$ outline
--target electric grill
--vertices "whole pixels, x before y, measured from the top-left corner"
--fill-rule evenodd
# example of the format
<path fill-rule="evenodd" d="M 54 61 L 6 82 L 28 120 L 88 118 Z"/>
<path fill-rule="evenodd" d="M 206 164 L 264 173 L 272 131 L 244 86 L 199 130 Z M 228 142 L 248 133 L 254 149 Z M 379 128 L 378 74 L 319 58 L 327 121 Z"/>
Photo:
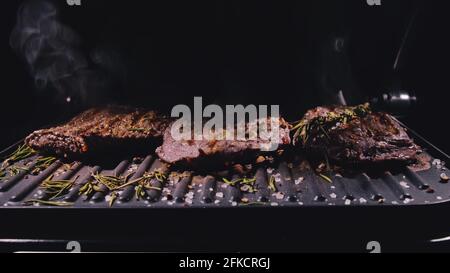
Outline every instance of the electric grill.
<path fill-rule="evenodd" d="M 441 176 L 449 176 L 449 156 L 409 128 L 409 132 L 430 158 L 429 170 L 416 171 L 408 167 L 369 172 L 357 171 L 351 175 L 330 174 L 332 184 L 311 171 L 299 167 L 307 160 L 299 155 L 293 155 L 273 164 L 253 166 L 248 175 L 256 178 L 256 192 L 250 193 L 241 189 L 240 185 L 230 186 L 221 178 L 237 179 L 243 175 L 232 171 L 220 173 L 190 170 L 173 175 L 173 171 L 150 152 L 138 160 L 130 154 L 112 162 L 76 162 L 58 161 L 36 174 L 25 171 L 15 175 L 8 175 L 0 184 L 0 215 L 2 222 L 0 233 L 0 250 L 14 251 L 41 250 L 65 251 L 68 241 L 79 241 L 83 251 L 241 251 L 249 252 L 280 251 L 365 251 L 367 242 L 379 241 L 383 250 L 403 251 L 426 250 L 448 250 L 448 222 L 442 218 L 450 208 L 450 185 Z M 335 29 L 333 34 L 320 41 L 322 45 L 319 64 L 311 69 L 319 79 L 321 103 L 354 103 L 362 97 L 375 97 L 370 94 L 359 94 L 348 68 L 351 56 L 347 56 L 346 37 L 340 33 L 342 29 Z M 91 173 L 124 176 L 131 173 L 131 179 L 141 177 L 145 172 L 160 169 L 166 172 L 168 179 L 164 181 L 154 179 L 150 182 L 155 189 L 148 191 L 146 197 L 137 199 L 134 186 L 126 187 L 113 202 L 106 188 L 89 196 L 79 195 L 79 189 L 91 179 Z M 74 180 L 75 184 L 63 200 L 70 205 L 54 206 L 40 187 L 49 176 L 56 180 Z M 415 102 L 415 96 L 395 95 L 390 94 L 372 100 L 373 104 L 387 103 L 390 111 L 396 111 L 395 103 L 400 102 L 402 110 Z M 298 113 L 312 104 L 305 99 L 305 104 L 300 106 L 294 102 L 283 102 L 289 113 Z M 16 162 L 14 166 L 34 169 L 38 155 Z M 5 157 L 22 143 L 18 142 L 0 153 Z M 277 192 L 268 189 L 271 176 L 275 177 Z M 162 90 L 159 95 L 177 97 L 184 92 L 173 93 Z M 233 85 L 237 79 L 225 73 L 226 84 Z M 238 19 L 245 25 L 251 25 L 251 19 Z M 182 72 L 173 71 L 174 78 L 182 78 Z M 40 127 L 45 121 L 39 121 L 28 129 Z M 268 90 L 280 83 L 268 81 Z M 45 117 L 51 117 L 53 112 L 44 109 Z M 277 78 L 285 79 L 274 70 L 270 70 Z M 223 12 L 223 25 L 227 27 L 227 18 Z M 145 93 L 137 93 L 138 101 Z M 326 21 L 332 25 L 336 18 Z M 400 91 L 396 86 L 392 86 L 396 93 Z M 40 199 L 45 202 L 27 202 Z M 204 89 L 212 87 L 206 83 Z M 300 87 L 311 87 L 302 83 Z M 137 100 L 123 100 L 132 103 Z M 307 59 L 307 67 L 311 60 Z M 164 84 L 163 75 L 160 80 Z"/>
<path fill-rule="evenodd" d="M 193 251 L 243 250 L 250 251 L 275 251 L 298 250 L 298 244 L 303 244 L 300 249 L 313 250 L 321 244 L 311 242 L 301 234 L 285 238 L 282 233 L 293 228 L 310 229 L 319 223 L 331 225 L 340 224 L 344 234 L 362 228 L 376 239 L 384 229 L 374 230 L 377 221 L 388 219 L 387 225 L 392 228 L 388 234 L 395 234 L 397 222 L 410 212 L 408 207 L 432 211 L 433 206 L 445 210 L 450 205 L 450 183 L 442 179 L 443 174 L 450 175 L 445 165 L 449 163 L 449 156 L 415 134 L 415 137 L 431 158 L 430 169 L 417 172 L 408 167 L 397 170 L 373 173 L 358 172 L 350 176 L 332 175 L 330 184 L 315 173 L 300 168 L 302 158 L 295 158 L 277 163 L 269 167 L 255 167 L 251 174 L 257 179 L 254 185 L 257 191 L 252 193 L 241 190 L 240 185 L 230 186 L 214 173 L 210 174 L 191 172 L 170 176 L 166 181 L 152 180 L 151 185 L 156 188 L 149 191 L 145 198 L 135 196 L 135 185 L 127 186 L 112 204 L 107 190 L 86 196 L 79 193 L 79 189 L 91 179 L 92 173 L 99 172 L 106 175 L 126 175 L 131 172 L 131 179 L 141 177 L 145 171 L 160 170 L 167 171 L 167 166 L 151 154 L 138 163 L 132 158 L 125 158 L 113 168 L 99 165 L 87 165 L 80 162 L 71 162 L 70 167 L 64 166 L 68 162 L 57 161 L 36 175 L 25 172 L 6 178 L 0 185 L 0 197 L 2 217 L 4 221 L 1 237 L 6 238 L 11 234 L 17 234 L 17 224 L 23 237 L 19 240 L 4 241 L 0 244 L 10 250 L 34 250 L 39 249 L 64 250 L 65 243 L 77 239 L 89 250 L 147 250 L 170 251 L 176 250 Z M 67 206 L 54 206 L 39 185 L 50 176 L 55 180 L 74 180 L 75 184 L 62 200 L 72 203 Z M 248 240 L 247 236 L 253 236 L 261 232 L 261 240 L 248 245 L 229 245 L 226 238 Z M 340 211 L 356 207 L 365 217 L 358 216 L 346 223 L 339 222 L 353 214 L 349 213 L 333 215 L 337 207 Z M 36 163 L 36 156 L 16 163 L 17 166 L 27 166 L 30 170 Z M 393 249 L 405 249 L 413 244 L 423 250 L 426 243 L 406 240 L 402 247 Z M 269 190 L 269 176 L 274 176 L 277 193 Z M 203 238 L 218 241 L 208 246 L 197 242 Z M 333 238 L 326 247 L 331 250 L 342 245 L 334 245 L 337 238 Z M 241 176 L 231 171 L 222 175 L 235 179 Z M 272 230 L 264 228 L 273 220 L 278 224 Z M 396 234 L 395 243 L 404 241 L 403 234 Z M 419 213 L 411 216 L 416 222 L 422 217 Z M 50 202 L 46 203 L 25 202 L 37 199 Z M 194 227 L 200 234 L 200 238 L 190 238 L 195 234 Z M 39 234 L 41 240 L 33 240 L 35 234 Z M 372 207 L 380 207 L 375 215 Z M 353 239 L 347 238 L 345 244 L 351 243 Z M 394 211 L 398 218 L 391 219 Z M 316 206 L 324 209 L 312 210 Z M 418 227 L 404 227 L 414 230 Z M 356 246 L 350 244 L 350 251 Z M 435 239 L 440 238 L 438 231 Z M 323 223 L 325 217 L 331 217 Z M 370 221 L 364 220 L 369 215 Z M 275 236 L 275 243 L 270 236 Z M 383 234 L 381 238 L 390 237 Z"/>
<path fill-rule="evenodd" d="M 29 174 L 36 164 L 37 155 L 20 161 L 11 166 L 27 169 L 16 175 L 6 175 L 0 185 L 0 205 L 13 208 L 24 207 L 27 200 L 42 200 L 44 203 L 35 203 L 32 207 L 58 206 L 58 203 L 52 204 L 45 191 L 38 186 L 49 177 L 54 180 L 70 180 L 75 183 L 63 200 L 72 203 L 66 206 L 77 208 L 171 208 L 175 209 L 190 208 L 238 207 L 247 206 L 340 206 L 353 205 L 368 206 L 372 205 L 383 206 L 396 206 L 434 204 L 450 201 L 450 183 L 445 177 L 449 177 L 450 173 L 445 166 L 450 157 L 432 145 L 425 143 L 424 149 L 430 157 L 430 166 L 428 170 L 415 171 L 412 167 L 390 168 L 372 173 L 360 172 L 353 173 L 349 176 L 338 174 L 331 174 L 331 183 L 318 175 L 311 168 L 305 169 L 300 166 L 308 160 L 298 157 L 288 161 L 284 160 L 269 167 L 255 165 L 248 176 L 257 178 L 254 184 L 257 192 L 241 190 L 242 185 L 231 185 L 220 178 L 225 177 L 235 182 L 244 175 L 230 170 L 219 174 L 190 171 L 184 172 L 171 171 L 169 176 L 170 167 L 161 161 L 153 154 L 146 156 L 141 163 L 135 163 L 132 158 L 125 158 L 112 168 L 100 165 L 88 165 L 81 162 L 62 162 L 58 160 L 36 174 Z M 145 172 L 151 172 L 156 170 L 166 173 L 166 179 L 152 179 L 151 184 L 155 189 L 150 189 L 144 199 L 135 194 L 135 184 L 125 187 L 118 197 L 118 203 L 110 202 L 111 198 L 106 187 L 90 195 L 85 196 L 79 193 L 81 187 L 92 180 L 92 174 L 98 173 L 106 175 L 123 176 L 130 176 L 129 181 L 143 176 Z M 276 191 L 269 189 L 269 176 L 274 178 Z M 7 155 L 8 150 L 2 154 Z"/>

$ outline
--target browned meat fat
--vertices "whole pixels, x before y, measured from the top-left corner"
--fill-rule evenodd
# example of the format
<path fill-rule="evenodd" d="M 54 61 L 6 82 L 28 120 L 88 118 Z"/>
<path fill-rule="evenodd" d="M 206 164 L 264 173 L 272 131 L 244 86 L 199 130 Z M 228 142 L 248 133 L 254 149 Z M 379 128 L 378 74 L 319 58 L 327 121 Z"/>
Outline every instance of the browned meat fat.
<path fill-rule="evenodd" d="M 322 107 L 318 107 L 307 112 L 302 120 L 296 127 L 296 133 L 294 137 L 294 142 L 300 142 L 303 147 L 307 150 L 319 154 L 326 154 L 329 159 L 342 163 L 372 163 L 393 162 L 410 163 L 416 161 L 416 156 L 421 152 L 421 148 L 409 137 L 405 129 L 391 116 L 385 113 L 371 111 L 368 104 L 351 107 L 338 106 Z"/>
<path fill-rule="evenodd" d="M 25 142 L 35 150 L 48 152 L 61 155 L 78 155 L 94 153 L 106 148 L 118 148 L 123 144 L 131 144 L 135 143 L 136 145 L 161 142 L 165 130 L 170 122 L 169 119 L 152 111 L 122 106 L 105 106 L 107 107 L 95 108 L 85 111 L 63 125 L 46 129 L 35 131 L 26 138 Z M 150 146 L 145 148 L 149 150 Z"/>

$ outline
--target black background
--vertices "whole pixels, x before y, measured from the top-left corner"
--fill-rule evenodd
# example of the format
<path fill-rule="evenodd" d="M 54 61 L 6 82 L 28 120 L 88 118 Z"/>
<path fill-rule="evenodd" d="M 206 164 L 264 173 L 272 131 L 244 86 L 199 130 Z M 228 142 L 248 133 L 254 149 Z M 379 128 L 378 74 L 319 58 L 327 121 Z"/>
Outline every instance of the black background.
<path fill-rule="evenodd" d="M 356 103 L 377 95 L 396 85 L 416 93 L 419 103 L 404 120 L 407 124 L 446 152 L 450 150 L 447 126 L 449 95 L 448 87 L 449 5 L 441 1 L 383 1 L 380 7 L 368 6 L 364 0 L 320 1 L 150 1 L 119 1 L 81 0 L 83 5 L 70 7 L 63 1 L 57 1 L 63 23 L 73 28 L 82 38 L 81 50 L 88 57 L 96 48 L 113 49 L 120 57 L 114 67 L 122 74 L 108 74 L 111 88 L 97 101 L 67 103 L 50 85 L 38 90 L 22 57 L 11 49 L 8 38 L 14 26 L 20 1 L 2 2 L 0 44 L 2 72 L 0 108 L 2 127 L 0 146 L 4 147 L 20 139 L 34 129 L 66 118 L 89 105 L 113 101 L 156 108 L 167 112 L 177 103 L 191 104 L 194 95 L 202 95 L 207 103 L 281 104 L 281 112 L 291 120 L 300 118 L 307 108 L 329 102 L 330 91 L 344 89 L 349 101 Z M 427 250 L 424 245 L 430 228 L 442 238 L 448 235 L 447 224 L 437 216 L 445 215 L 448 206 L 424 206 L 419 210 L 415 207 L 400 207 L 392 210 L 349 208 L 323 209 L 307 208 L 293 220 L 294 211 L 261 210 L 249 216 L 241 211 L 224 212 L 188 211 L 182 215 L 187 223 L 218 224 L 217 229 L 204 230 L 206 238 L 221 230 L 220 244 L 211 246 L 210 242 L 190 235 L 197 231 L 197 226 L 180 227 L 178 211 L 127 211 L 120 217 L 93 210 L 51 213 L 52 219 L 45 219 L 36 211 L 21 212 L 11 211 L 2 218 L 4 223 L 2 239 L 20 231 L 28 239 L 36 234 L 53 236 L 57 239 L 66 238 L 66 224 L 79 223 L 74 238 L 85 232 L 96 238 L 119 238 L 132 243 L 137 242 L 160 245 L 160 250 L 171 251 L 177 250 L 220 251 L 228 242 L 228 251 L 241 251 L 243 246 L 232 244 L 237 241 L 248 242 L 248 251 L 297 251 L 301 246 L 286 242 L 302 241 L 308 251 L 365 251 L 365 238 L 372 240 L 385 239 L 405 244 L 385 245 L 387 251 Z M 399 71 L 393 72 L 392 67 L 411 15 L 418 11 Z M 155 218 L 164 223 L 151 230 L 133 220 L 148 217 L 147 213 L 155 213 Z M 345 54 L 336 55 L 329 50 L 335 37 L 344 37 L 346 42 Z M 245 233 L 226 233 L 238 226 L 262 237 L 250 237 Z M 135 228 L 132 241 L 129 233 L 117 234 L 116 229 Z M 222 222 L 233 217 L 240 219 L 240 223 Z M 117 228 L 107 231 L 99 228 L 106 224 Z M 91 62 L 89 67 L 95 71 L 102 69 Z M 274 236 L 264 241 L 268 229 Z M 298 231 L 298 222 L 309 223 Z M 321 80 L 325 74 L 328 78 L 326 86 Z M 168 245 L 165 238 L 172 238 L 173 245 Z M 266 226 L 257 224 L 269 218 Z M 336 215 L 347 215 L 335 222 Z M 334 238 L 340 242 L 336 245 L 330 240 Z M 353 234 L 347 234 L 349 230 L 358 230 Z M 441 250 L 449 250 L 446 243 Z M 86 219 L 93 221 L 86 225 Z"/>
<path fill-rule="evenodd" d="M 0 110 L 3 131 L 0 143 L 3 147 L 21 138 L 34 129 L 64 119 L 91 104 L 114 102 L 142 105 L 169 111 L 173 105 L 180 103 L 192 104 L 194 94 L 203 96 L 206 103 L 280 104 L 282 113 L 292 120 L 300 118 L 307 108 L 328 102 L 328 92 L 343 89 L 349 101 L 356 103 L 386 91 L 391 86 L 396 85 L 415 93 L 420 101 L 406 119 L 406 123 L 445 151 L 449 151 L 447 111 L 450 96 L 447 85 L 449 52 L 448 34 L 449 26 L 448 5 L 441 1 L 382 1 L 382 6 L 369 6 L 364 0 L 342 1 L 156 1 L 94 1 L 82 0 L 82 6 L 68 6 L 65 1 L 54 1 L 60 10 L 60 20 L 83 38 L 81 49 L 88 59 L 94 49 L 111 49 L 119 56 L 115 62 L 116 74 L 109 74 L 110 87 L 100 100 L 86 103 L 64 103 L 64 96 L 57 96 L 51 85 L 37 89 L 26 65 L 20 55 L 9 46 L 9 36 L 15 24 L 19 1 L 8 1 L 2 4 L 0 44 L 2 55 L 2 96 Z M 392 67 L 403 36 L 414 10 L 418 11 L 403 55 L 400 70 L 394 74 Z M 328 51 L 333 37 L 345 37 L 345 51 L 339 58 Z M 319 81 L 325 75 L 330 78 L 326 87 Z M 91 62 L 89 67 L 95 71 L 102 70 Z M 88 90 L 92 94 L 98 90 Z"/>

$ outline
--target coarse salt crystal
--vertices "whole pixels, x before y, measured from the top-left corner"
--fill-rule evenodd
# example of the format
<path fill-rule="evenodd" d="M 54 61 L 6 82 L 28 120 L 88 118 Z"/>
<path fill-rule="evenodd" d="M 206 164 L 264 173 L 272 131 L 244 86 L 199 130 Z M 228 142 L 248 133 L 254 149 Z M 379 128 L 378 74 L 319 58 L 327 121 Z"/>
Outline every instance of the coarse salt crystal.
<path fill-rule="evenodd" d="M 238 204 L 238 203 L 234 201 L 234 202 L 231 203 L 232 206 L 237 206 Z"/>
<path fill-rule="evenodd" d="M 360 198 L 359 201 L 362 205 L 363 204 L 367 203 L 367 200 L 363 198 Z"/>
<path fill-rule="evenodd" d="M 408 204 L 413 201 L 412 199 L 408 198 L 406 198 L 403 202 L 404 204 Z"/>
<path fill-rule="evenodd" d="M 345 200 L 345 205 L 351 205 L 351 203 L 352 201 L 348 199 Z"/>
<path fill-rule="evenodd" d="M 407 182 L 403 181 L 401 181 L 400 184 L 401 186 L 407 189 L 411 188 L 410 187 Z"/>
<path fill-rule="evenodd" d="M 299 178 L 295 180 L 295 185 L 298 185 L 304 181 L 304 177 L 299 177 Z"/>
<path fill-rule="evenodd" d="M 275 202 L 273 202 L 272 201 L 271 206 L 279 206 L 279 204 Z"/>
<path fill-rule="evenodd" d="M 216 195 L 216 197 L 221 198 L 225 197 L 223 196 L 225 195 L 221 192 L 217 192 Z"/>
<path fill-rule="evenodd" d="M 337 197 L 336 193 L 331 193 L 330 196 L 332 199 L 336 199 Z"/>
<path fill-rule="evenodd" d="M 281 200 L 284 198 L 284 194 L 279 192 L 275 194 L 276 199 Z"/>

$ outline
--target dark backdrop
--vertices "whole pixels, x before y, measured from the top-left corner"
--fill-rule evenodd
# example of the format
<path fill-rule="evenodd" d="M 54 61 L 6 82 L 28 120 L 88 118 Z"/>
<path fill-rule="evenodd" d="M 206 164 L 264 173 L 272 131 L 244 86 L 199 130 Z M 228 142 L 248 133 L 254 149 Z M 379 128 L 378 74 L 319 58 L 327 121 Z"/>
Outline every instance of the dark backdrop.
<path fill-rule="evenodd" d="M 81 0 L 81 6 L 68 6 L 65 1 L 53 1 L 58 11 L 57 22 L 72 29 L 69 33 L 79 35 L 74 41 L 63 32 L 49 38 L 64 41 L 57 59 L 51 51 L 44 51 L 33 72 L 23 56 L 38 47 L 33 45 L 25 50 L 13 50 L 10 45 L 10 36 L 15 24 L 20 1 L 3 1 L 0 17 L 2 21 L 0 37 L 2 87 L 0 103 L 2 130 L 0 145 L 4 147 L 21 138 L 33 129 L 65 119 L 74 113 L 92 105 L 115 102 L 146 106 L 166 111 L 178 103 L 192 103 L 193 95 L 201 95 L 207 103 L 280 104 L 282 113 L 290 119 L 298 119 L 308 107 L 331 102 L 336 91 L 342 89 L 349 103 L 357 103 L 384 92 L 391 86 L 415 92 L 419 102 L 405 119 L 410 126 L 448 152 L 448 105 L 450 96 L 447 86 L 449 53 L 448 30 L 449 26 L 448 5 L 441 1 L 382 1 L 382 6 L 368 6 L 365 0 L 324 1 L 119 1 Z M 417 12 L 398 70 L 394 73 L 392 66 L 413 12 Z M 23 26 L 38 26 L 40 10 L 49 12 L 36 3 L 33 14 L 21 21 Z M 40 81 L 42 67 L 48 67 L 54 60 L 62 63 L 54 74 L 45 74 L 47 81 Z M 85 62 L 81 73 L 73 74 L 70 65 L 80 57 Z M 78 53 L 73 55 L 63 53 L 67 48 Z M 51 81 L 65 72 L 70 76 Z M 344 41 L 336 46 L 336 41 Z M 65 100 L 70 96 L 71 102 Z"/>

